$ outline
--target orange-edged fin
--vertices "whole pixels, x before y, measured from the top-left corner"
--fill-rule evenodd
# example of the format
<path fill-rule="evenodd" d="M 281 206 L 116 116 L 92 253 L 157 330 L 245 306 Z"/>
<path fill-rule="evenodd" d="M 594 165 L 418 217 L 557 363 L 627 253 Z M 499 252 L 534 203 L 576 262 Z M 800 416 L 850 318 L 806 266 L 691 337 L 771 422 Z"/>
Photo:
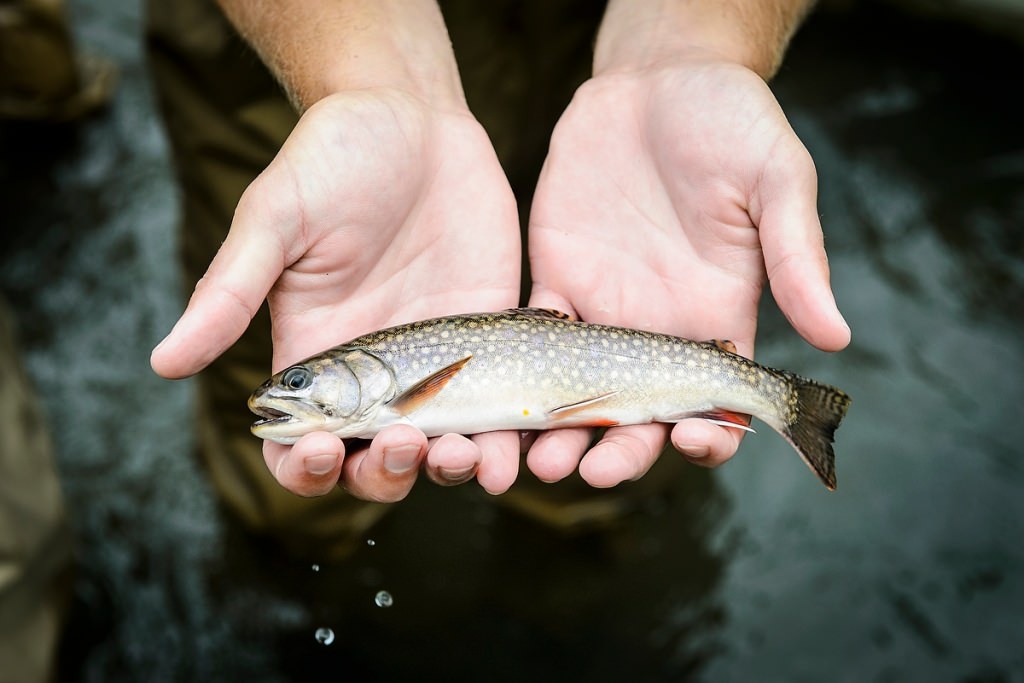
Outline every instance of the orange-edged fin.
<path fill-rule="evenodd" d="M 756 433 L 754 429 L 750 427 L 750 416 L 745 414 L 735 412 L 722 409 L 714 409 L 714 410 L 691 415 L 691 417 L 702 418 L 714 424 L 725 427 L 730 428 L 740 429 L 747 432 Z"/>
<path fill-rule="evenodd" d="M 735 344 L 730 340 L 711 339 L 704 343 L 712 345 L 719 349 L 719 350 L 734 354 L 738 354 Z"/>
<path fill-rule="evenodd" d="M 605 428 L 619 425 L 619 422 L 608 418 L 596 418 L 588 421 L 578 424 L 575 426 L 584 427 Z"/>
<path fill-rule="evenodd" d="M 552 423 L 556 423 L 570 419 L 598 405 L 621 392 L 617 390 L 602 394 L 577 402 L 557 407 L 547 412 L 547 416 Z M 617 422 L 596 416 L 592 421 L 586 421 L 585 426 L 613 426 Z M 584 427 L 583 421 L 578 422 L 573 422 Z"/>
<path fill-rule="evenodd" d="M 388 405 L 401 415 L 407 415 L 417 410 L 439 393 L 455 374 L 459 372 L 472 357 L 471 355 L 429 375 L 415 384 L 391 401 Z"/>
<path fill-rule="evenodd" d="M 518 308 L 506 309 L 510 313 L 517 313 L 533 317 L 572 321 L 578 320 L 573 315 L 556 309 L 533 307 Z"/>

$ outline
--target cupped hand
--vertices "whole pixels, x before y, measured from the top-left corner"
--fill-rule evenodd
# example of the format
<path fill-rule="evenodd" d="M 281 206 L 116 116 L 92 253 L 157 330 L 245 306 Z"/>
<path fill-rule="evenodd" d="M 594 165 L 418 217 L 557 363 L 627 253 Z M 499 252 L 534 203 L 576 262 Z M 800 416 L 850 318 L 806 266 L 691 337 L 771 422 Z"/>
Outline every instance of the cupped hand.
<path fill-rule="evenodd" d="M 496 310 L 517 304 L 521 250 L 515 200 L 484 131 L 465 110 L 442 111 L 396 91 L 368 90 L 329 96 L 308 109 L 268 169 L 251 184 L 240 200 L 227 238 L 169 336 L 153 351 L 152 366 L 162 376 L 176 378 L 197 373 L 238 339 L 265 298 L 269 304 L 273 327 L 273 371 L 375 328 L 450 313 Z M 416 428 L 398 426 L 382 431 L 369 446 L 348 454 L 340 438 L 324 432 L 308 434 L 291 447 L 264 442 L 266 465 L 283 486 L 302 495 L 324 494 L 339 483 L 364 500 L 394 501 L 406 496 L 423 464 L 435 481 L 458 481 L 479 468 L 488 477 L 484 458 L 493 441 L 519 449 L 516 433 L 486 435 L 480 445 L 461 438 L 437 439 L 432 446 Z"/>
<path fill-rule="evenodd" d="M 750 70 L 732 64 L 696 59 L 659 64 L 655 68 L 597 76 L 581 86 L 556 128 L 533 203 L 528 234 L 533 283 L 530 305 L 560 308 L 585 320 L 659 331 L 699 340 L 730 339 L 745 357 L 753 354 L 758 303 L 766 276 L 780 308 L 797 331 L 812 344 L 824 350 L 838 350 L 848 344 L 850 333 L 834 302 L 816 207 L 817 180 L 813 164 L 765 82 Z M 656 459 L 670 433 L 666 424 L 609 428 L 602 440 L 587 452 L 591 434 L 586 430 L 560 430 L 541 434 L 529 452 L 527 464 L 538 477 L 553 482 L 577 469 L 591 485 L 602 487 L 641 477 Z M 725 462 L 738 448 L 741 432 L 698 420 L 684 420 L 671 428 L 671 443 L 691 461 L 711 466 Z"/>

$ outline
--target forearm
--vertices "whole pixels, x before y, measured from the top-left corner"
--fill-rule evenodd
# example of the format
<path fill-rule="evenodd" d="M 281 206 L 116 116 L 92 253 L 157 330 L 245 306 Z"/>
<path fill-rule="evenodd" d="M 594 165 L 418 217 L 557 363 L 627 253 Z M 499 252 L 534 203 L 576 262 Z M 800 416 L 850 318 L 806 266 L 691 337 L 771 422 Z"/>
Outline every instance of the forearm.
<path fill-rule="evenodd" d="M 687 54 L 711 56 L 744 65 L 767 80 L 776 72 L 789 41 L 813 4 L 815 0 L 610 0 L 599 33 L 595 50 L 594 75 L 610 71 L 634 70 Z"/>
<path fill-rule="evenodd" d="M 347 90 L 371 88 L 396 88 L 438 106 L 465 106 L 454 56 L 443 18 L 435 0 L 217 0 L 225 14 L 278 78 L 298 109 L 304 110 L 327 95 Z"/>

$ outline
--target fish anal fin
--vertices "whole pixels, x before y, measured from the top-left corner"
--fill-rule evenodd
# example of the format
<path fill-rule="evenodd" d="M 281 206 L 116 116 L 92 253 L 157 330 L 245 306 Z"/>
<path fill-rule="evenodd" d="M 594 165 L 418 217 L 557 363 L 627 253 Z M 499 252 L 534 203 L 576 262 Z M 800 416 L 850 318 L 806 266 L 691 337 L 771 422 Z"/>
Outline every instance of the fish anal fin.
<path fill-rule="evenodd" d="M 547 412 L 548 419 L 554 424 L 571 420 L 574 424 L 582 426 L 612 426 L 619 423 L 613 420 L 596 415 L 592 420 L 580 418 L 580 414 L 596 407 L 600 407 L 602 403 L 620 393 L 619 389 L 601 394 L 576 402 L 560 406 Z"/>
<path fill-rule="evenodd" d="M 752 433 L 756 433 L 754 429 L 750 426 L 751 417 L 748 415 L 723 409 L 713 409 L 711 410 L 691 415 L 688 417 L 693 417 L 700 418 L 717 425 L 728 428 L 738 429 Z"/>
<path fill-rule="evenodd" d="M 398 414 L 407 415 L 419 409 L 437 395 L 444 387 L 465 365 L 473 357 L 470 355 L 425 377 L 388 403 Z"/>
<path fill-rule="evenodd" d="M 574 321 L 578 320 L 573 315 L 556 309 L 533 307 L 523 307 L 519 308 L 506 309 L 510 313 L 517 313 L 532 317 L 570 321 Z"/>

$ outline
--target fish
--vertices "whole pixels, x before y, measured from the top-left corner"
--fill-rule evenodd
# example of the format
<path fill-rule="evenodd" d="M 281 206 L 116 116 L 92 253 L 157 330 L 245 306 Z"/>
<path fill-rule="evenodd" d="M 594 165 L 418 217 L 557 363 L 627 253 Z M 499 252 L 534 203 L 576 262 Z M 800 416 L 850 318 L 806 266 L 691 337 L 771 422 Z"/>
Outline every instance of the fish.
<path fill-rule="evenodd" d="M 247 405 L 258 418 L 250 429 L 259 438 L 290 445 L 308 432 L 327 431 L 344 438 L 368 439 L 391 424 L 410 424 L 430 437 L 448 433 L 473 434 L 499 430 L 531 431 L 573 427 L 607 427 L 700 418 L 728 427 L 751 431 L 749 415 L 755 417 L 783 436 L 828 489 L 836 489 L 833 437 L 850 404 L 850 396 L 834 387 L 766 366 L 737 354 L 735 346 L 727 340 L 694 341 L 661 333 L 578 321 L 561 311 L 520 307 L 499 312 L 455 315 L 404 324 L 369 333 L 315 355 L 274 374 L 251 394 Z"/>

